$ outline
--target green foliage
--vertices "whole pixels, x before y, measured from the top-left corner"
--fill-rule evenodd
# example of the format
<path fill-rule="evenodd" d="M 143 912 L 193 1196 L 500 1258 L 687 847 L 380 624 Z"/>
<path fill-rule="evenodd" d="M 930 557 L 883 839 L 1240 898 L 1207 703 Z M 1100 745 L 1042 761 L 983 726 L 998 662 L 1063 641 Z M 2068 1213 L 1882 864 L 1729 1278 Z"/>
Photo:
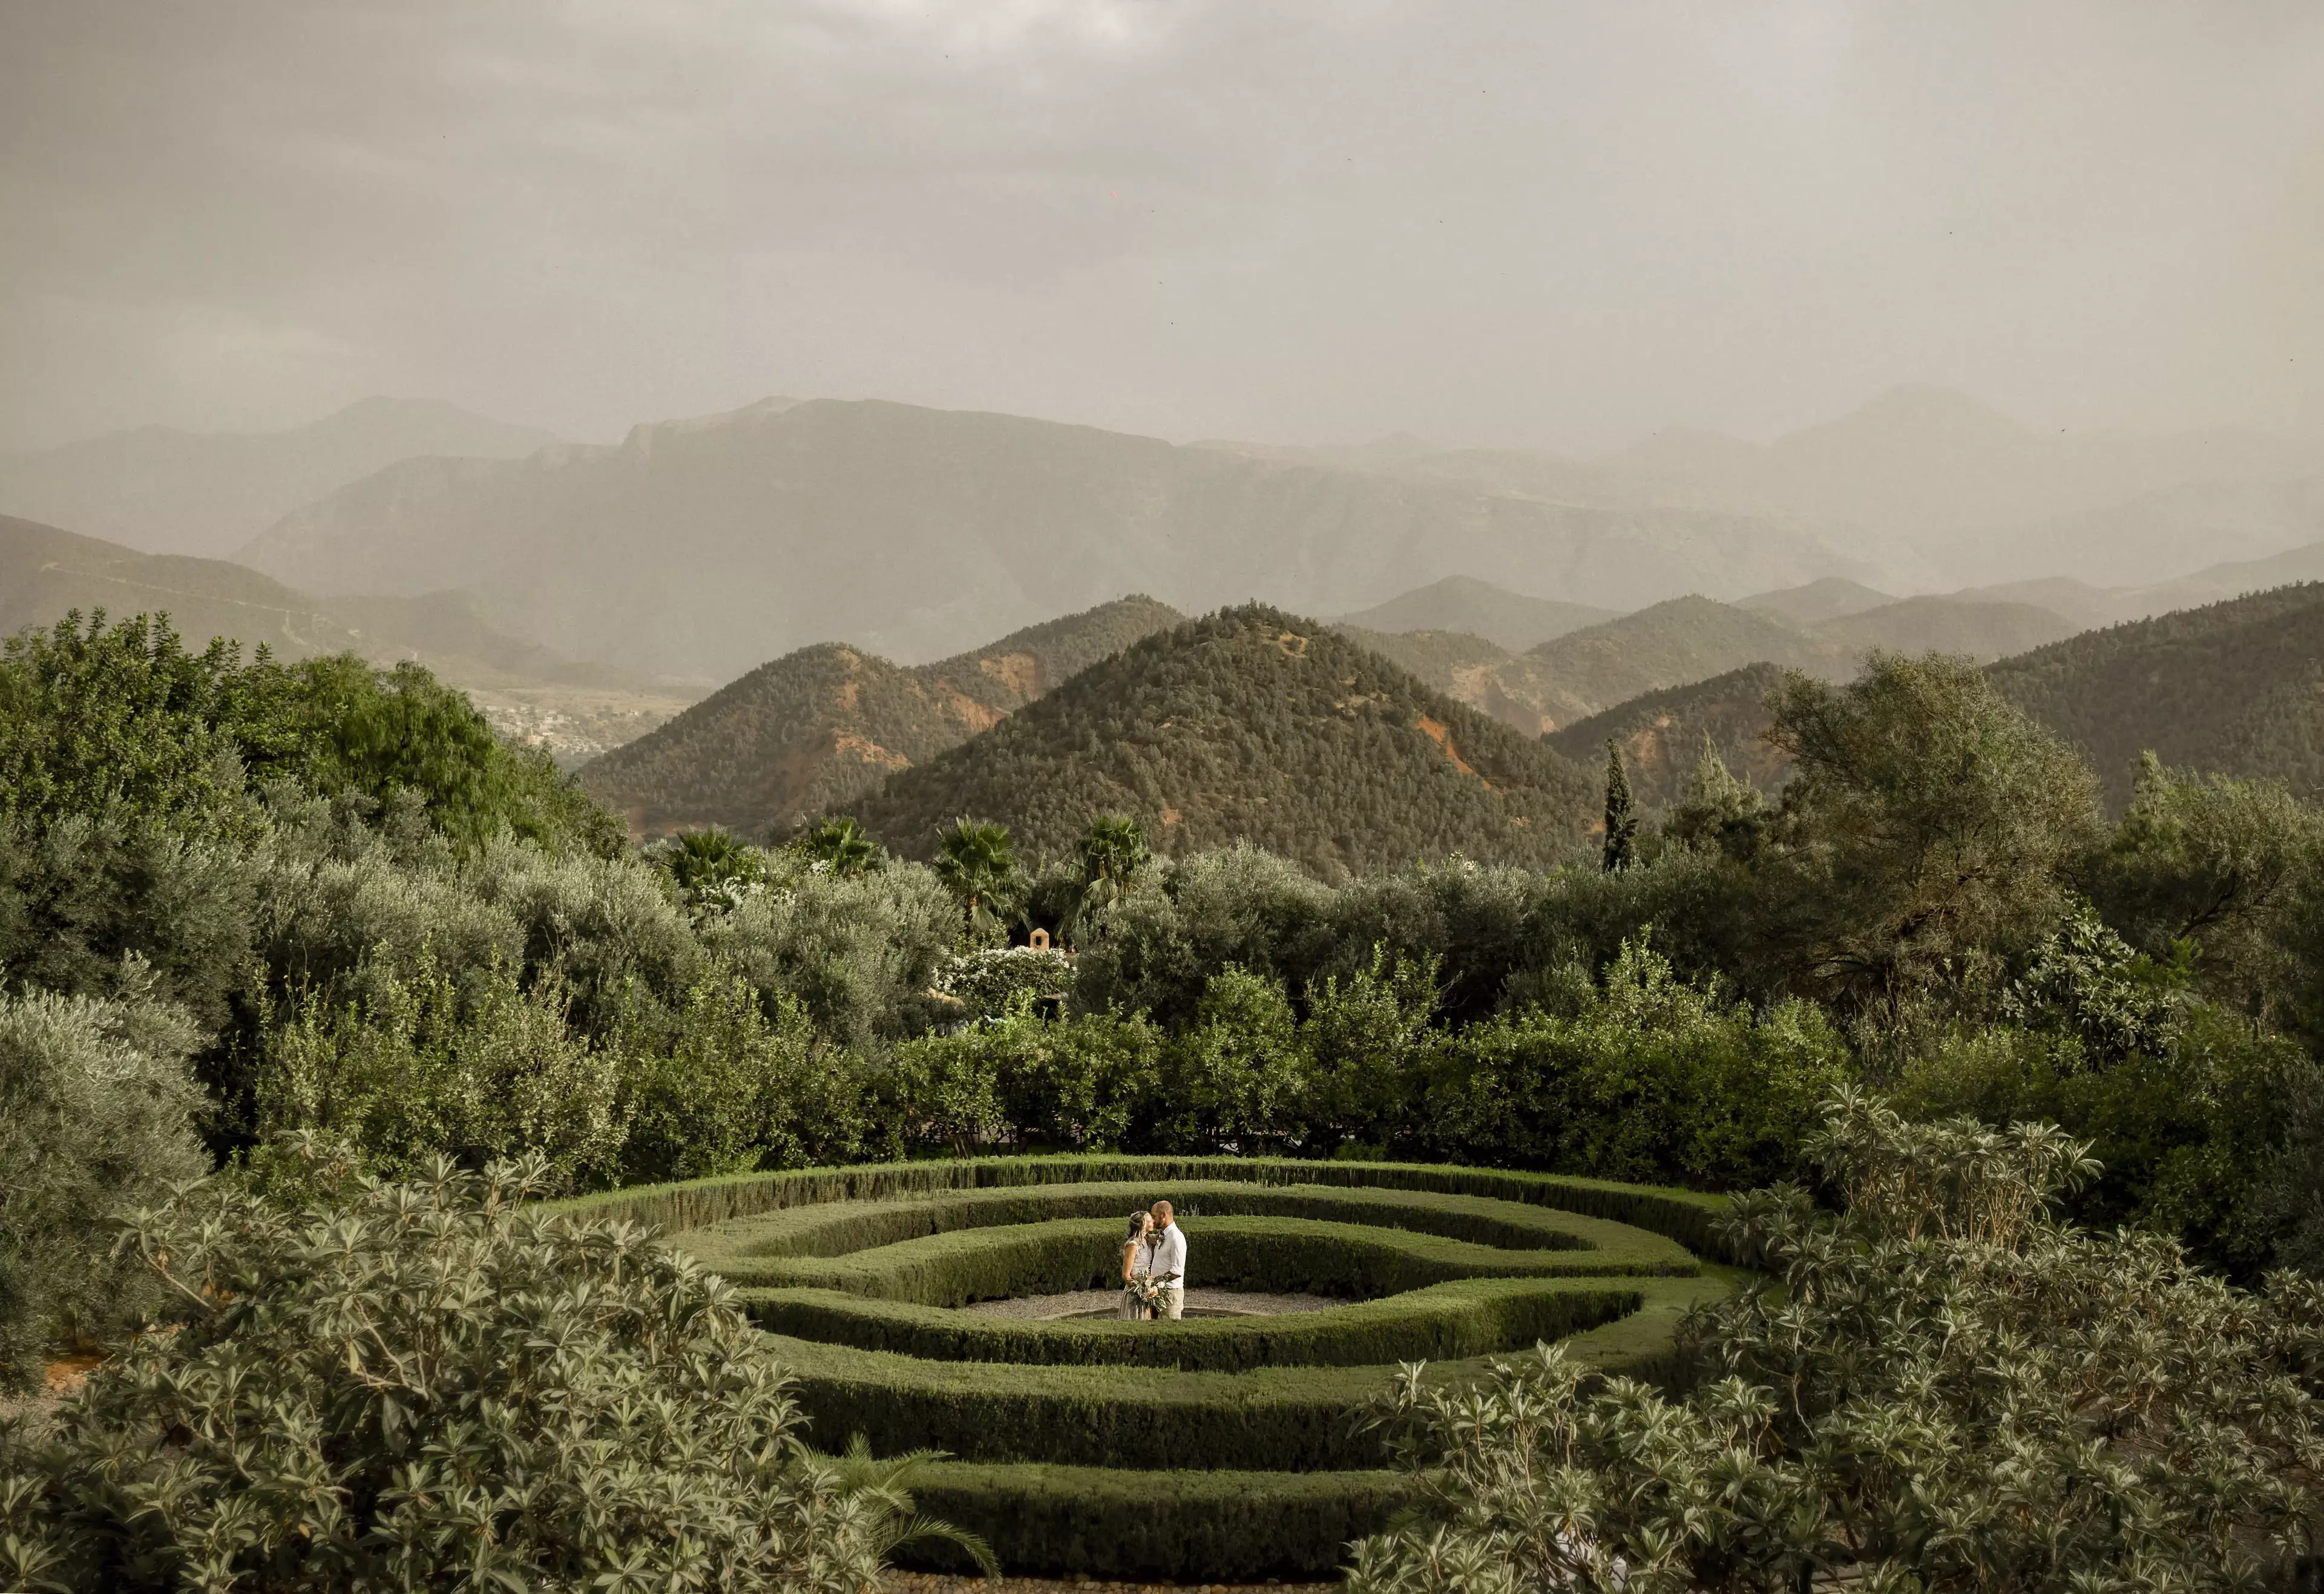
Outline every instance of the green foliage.
<path fill-rule="evenodd" d="M 1835 1223 L 1794 1189 L 1738 1202 L 1737 1237 L 1778 1275 L 1783 1288 L 1741 1293 L 1697 1317 L 1684 1337 L 1710 1380 L 1675 1401 L 1623 1378 L 1600 1385 L 1557 1347 L 1501 1368 L 1481 1386 L 1434 1388 L 1408 1374 L 1387 1414 L 1424 1516 L 1359 1548 L 1353 1594 L 1461 1589 L 1773 1590 L 1828 1580 L 1932 1591 L 2219 1589 L 2259 1586 L 2254 1552 L 2312 1549 L 2324 1520 L 2310 1486 L 2324 1426 L 2315 1380 L 2324 1341 L 2324 1287 L 2280 1276 L 2264 1297 L 2245 1295 L 2192 1270 L 2170 1243 L 2146 1235 L 2096 1238 L 2043 1221 L 2045 1204 L 2088 1166 L 2082 1148 L 2052 1130 L 1911 1126 L 1862 1099 L 1842 1100 L 1820 1151 L 1850 1206 Z"/>
<path fill-rule="evenodd" d="M 748 982 L 732 976 L 705 974 L 660 1027 L 641 1022 L 623 1035 L 617 1117 L 623 1132 L 619 1182 L 644 1184 L 738 1172 L 850 1160 L 859 1154 L 864 1128 L 860 1088 L 850 1057 L 818 1041 L 800 1003 L 787 995 L 776 998 L 771 1013 Z"/>
<path fill-rule="evenodd" d="M 916 1495 L 927 1510 L 1009 1546 L 1008 1565 L 1018 1572 L 1197 1583 L 1208 1579 L 1253 1583 L 1264 1579 L 1325 1580 L 1338 1573 L 1348 1543 L 1384 1527 L 1406 1499 L 1403 1479 L 1385 1471 L 1299 1473 L 1219 1470 L 1124 1471 L 1047 1465 L 943 1462 L 921 1473 Z"/>
<path fill-rule="evenodd" d="M 791 844 L 795 850 L 810 862 L 843 877 L 853 877 L 879 865 L 886 854 L 853 818 L 842 815 L 827 818 L 809 827 Z"/>
<path fill-rule="evenodd" d="M 731 964 L 764 994 L 788 994 L 801 1002 L 820 1034 L 841 1046 L 865 1049 L 918 1033 L 930 1021 L 932 1005 L 926 997 L 939 965 L 953 951 L 961 922 L 959 908 L 929 869 L 897 863 L 849 877 L 807 871 L 778 881 L 698 929 L 704 949 Z"/>
<path fill-rule="evenodd" d="M 1153 1137 L 1165 1149 L 1219 1148 L 1257 1154 L 1296 1141 L 1304 1119 L 1302 1091 L 1307 1068 L 1292 1008 L 1279 981 L 1231 966 L 1208 981 L 1193 1025 L 1167 1048 Z"/>
<path fill-rule="evenodd" d="M 247 978 L 257 873 L 247 855 L 217 837 L 185 837 L 161 822 L 117 809 L 100 817 L 69 814 L 35 833 L 13 823 L 0 823 L 0 984 L 100 999 L 129 994 L 132 986 L 180 1004 L 209 1031 L 228 1022 L 232 997 Z"/>
<path fill-rule="evenodd" d="M 1008 826 L 963 816 L 940 832 L 935 866 L 937 878 L 963 907 L 971 939 L 989 942 L 1000 936 L 1003 919 L 1012 913 L 1023 888 Z"/>
<path fill-rule="evenodd" d="M 1847 1049 L 1824 1017 L 1808 1003 L 1786 1001 L 1759 1015 L 1678 980 L 1667 961 L 1643 945 L 1626 944 L 1600 986 L 1581 976 L 1567 981 L 1568 1014 L 1536 1009 L 1481 1023 L 1439 1041 L 1421 1117 L 1426 1145 L 1479 1160 L 1610 1178 L 1665 1180 L 1715 1188 L 1742 1188 L 1795 1173 L 1803 1142 L 1831 1091 L 1853 1074 Z"/>
<path fill-rule="evenodd" d="M 1860 678 L 1839 689 L 1794 675 L 1775 702 L 1771 740 L 1798 761 L 1799 774 L 1783 794 L 1784 848 L 1766 861 L 1759 879 L 1764 927 L 1794 985 L 1861 1009 L 1901 1012 L 1924 990 L 1974 983 L 2026 949 L 2061 916 L 2068 871 L 2097 838 L 2096 788 L 2088 770 L 2065 745 L 2003 700 L 1967 662 L 1933 656 L 1915 660 L 1876 652 Z"/>
<path fill-rule="evenodd" d="M 558 1590 L 772 1586 L 852 1594 L 872 1577 L 895 1526 L 895 1499 L 858 1487 L 799 1446 L 797 1411 L 768 1346 L 734 1308 L 731 1291 L 625 1225 L 576 1222 L 524 1203 L 542 1188 L 538 1171 L 498 1166 L 480 1179 L 438 1166 L 415 1184 L 352 1184 L 302 1210 L 282 1211 L 227 1188 L 138 1217 L 134 1252 L 172 1300 L 169 1332 L 139 1335 L 63 1410 L 47 1443 L 0 1456 L 0 1579 L 15 1587 L 113 1589 L 510 1586 Z"/>
<path fill-rule="evenodd" d="M 954 955 L 938 971 L 933 989 L 958 1001 L 969 1016 L 999 1019 L 1027 1000 L 1063 997 L 1072 987 L 1074 977 L 1070 960 L 1057 948 L 1028 946 L 983 947 Z"/>
<path fill-rule="evenodd" d="M 1310 985 L 1298 1041 L 1307 1073 L 1302 1088 L 1305 1144 L 1317 1152 L 1354 1143 L 1377 1146 L 1411 1138 L 1408 1108 L 1431 1039 L 1429 1026 L 1438 1006 L 1435 958 L 1418 963 L 1399 956 L 1391 965 L 1385 946 L 1375 946 L 1370 965 L 1346 976 L 1328 974 L 1320 987 Z"/>
<path fill-rule="evenodd" d="M 655 855 L 690 906 L 728 906 L 763 882 L 766 871 L 762 854 L 720 827 L 683 833 L 655 851 Z"/>
<path fill-rule="evenodd" d="M 140 1277 L 112 1258 L 113 1218 L 117 1212 L 161 1199 L 175 1184 L 208 1170 L 191 1123 L 200 1110 L 200 1093 L 184 1061 L 196 1044 L 196 1032 L 181 1010 L 141 995 L 122 1002 L 35 993 L 20 997 L 0 995 L 0 1392 L 37 1381 L 44 1352 L 56 1343 L 92 1343 L 122 1324 L 149 1295 Z"/>
<path fill-rule="evenodd" d="M 1628 868 L 1635 861 L 1637 819 L 1633 811 L 1629 784 L 1618 744 L 1609 738 L 1605 744 L 1606 773 L 1602 827 L 1601 867 L 1607 873 Z"/>
<path fill-rule="evenodd" d="M 1734 776 L 1706 733 L 1702 750 L 1683 791 L 1667 813 L 1660 832 L 1663 839 L 1687 847 L 1718 852 L 1739 861 L 1755 854 L 1766 814 L 1766 800 L 1757 787 Z"/>
<path fill-rule="evenodd" d="M 2069 1210 L 2081 1221 L 2107 1228 L 2121 1224 L 2177 1236 L 2205 1263 L 2236 1279 L 2254 1281 L 2271 1266 L 2303 1258 L 2292 1246 L 2305 1208 L 2294 1193 L 2324 1155 L 2324 1138 L 2301 1112 L 2302 1104 L 2324 1100 L 2324 1071 L 2296 1044 L 2205 1003 L 2181 1009 L 2163 1043 L 2153 1050 L 2097 1055 L 2071 1028 L 2030 1031 L 1995 1028 L 1956 1035 L 1904 1074 L 1898 1104 L 1923 1117 L 1969 1114 L 1992 1126 L 2031 1118 L 2055 1122 L 2090 1144 L 2106 1170 L 2074 1198 Z"/>
<path fill-rule="evenodd" d="M 230 820 L 243 789 L 242 748 L 235 733 L 248 707 L 238 648 L 218 640 L 198 654 L 188 652 L 164 617 L 137 616 L 107 628 L 100 610 L 84 620 L 77 611 L 47 632 L 31 629 L 7 640 L 0 655 L 0 816 L 36 834 L 65 815 L 126 815 L 197 826 Z"/>
<path fill-rule="evenodd" d="M 312 994 L 266 1037 L 266 1055 L 254 1084 L 259 1137 L 311 1129 L 352 1143 L 372 1168 L 392 1176 L 413 1175 L 442 1157 L 474 1167 L 523 1152 L 540 1156 L 543 1177 L 561 1189 L 588 1184 L 613 1173 L 622 1148 L 622 1125 L 615 1110 L 622 1074 L 617 1054 L 593 1044 L 568 1026 L 566 989 L 553 977 L 524 990 L 506 971 L 486 971 L 466 986 L 425 963 L 410 978 L 380 970 L 361 1000 L 333 1007 Z"/>
<path fill-rule="evenodd" d="M 2324 815 L 2275 782 L 2169 770 L 2151 753 L 2144 755 L 2127 811 L 2090 872 L 2090 892 L 2111 923 L 2149 956 L 2170 959 L 2182 944 L 2193 950 L 2196 979 L 2202 990 L 2254 1015 L 2281 1021 L 2299 1019 L 2318 966 L 2307 928 L 2324 849 Z"/>
<path fill-rule="evenodd" d="M 1253 605 L 1222 612 L 1144 640 L 1090 668 L 959 748 L 892 775 L 880 792 L 849 806 L 872 831 L 900 848 L 926 849 L 936 826 L 954 814 L 977 813 L 1006 824 L 1028 859 L 1061 858 L 1074 852 L 1093 815 L 1130 815 L 1159 851 L 1177 856 L 1246 840 L 1334 880 L 1453 855 L 1541 866 L 1564 859 L 1581 842 L 1587 777 L 1531 739 L 1430 689 L 1396 666 L 1296 617 Z"/>

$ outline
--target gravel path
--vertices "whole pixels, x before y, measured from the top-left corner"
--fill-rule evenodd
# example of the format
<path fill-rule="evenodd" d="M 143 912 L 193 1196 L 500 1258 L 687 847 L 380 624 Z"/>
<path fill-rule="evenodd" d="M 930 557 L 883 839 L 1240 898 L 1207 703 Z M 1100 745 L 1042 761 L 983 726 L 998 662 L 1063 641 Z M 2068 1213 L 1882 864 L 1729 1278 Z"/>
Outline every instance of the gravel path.
<path fill-rule="evenodd" d="M 1346 1304 L 1333 1298 L 1300 1294 L 1285 1295 L 1194 1288 L 1186 1290 L 1185 1313 L 1189 1316 L 1212 1315 L 1256 1316 L 1312 1312 Z M 1045 1320 L 1112 1313 L 1120 1304 L 1121 1291 L 1114 1289 L 982 1302 L 961 1308 L 965 1312 L 990 1316 Z"/>

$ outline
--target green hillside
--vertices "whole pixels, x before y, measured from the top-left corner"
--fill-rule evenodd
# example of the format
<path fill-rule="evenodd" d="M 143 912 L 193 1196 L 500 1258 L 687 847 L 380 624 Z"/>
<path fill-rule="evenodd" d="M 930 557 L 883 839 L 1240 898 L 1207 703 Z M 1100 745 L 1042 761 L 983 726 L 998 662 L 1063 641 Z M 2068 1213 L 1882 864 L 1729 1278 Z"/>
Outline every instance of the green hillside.
<path fill-rule="evenodd" d="M 1654 605 L 1636 613 L 1545 643 L 1526 654 L 1545 684 L 1542 706 L 1563 724 L 1658 689 L 1704 680 L 1751 663 L 1769 662 L 1837 679 L 1853 672 L 1854 660 L 1840 644 L 1809 635 L 1778 621 L 1692 594 Z"/>
<path fill-rule="evenodd" d="M 1789 779 L 1793 768 L 1790 759 L 1761 739 L 1772 721 L 1766 705 L 1768 696 L 1782 683 L 1784 672 L 1774 664 L 1756 663 L 1703 681 L 1649 693 L 1557 730 L 1545 739 L 1554 750 L 1580 763 L 1600 758 L 1609 738 L 1621 745 L 1635 798 L 1648 807 L 1665 807 L 1682 795 L 1701 752 L 1706 733 L 1729 769 L 1772 794 Z"/>
<path fill-rule="evenodd" d="M 1974 600 L 1953 596 L 1925 596 L 1908 599 L 1823 622 L 1812 628 L 1816 636 L 1858 652 L 1876 648 L 1912 654 L 1932 651 L 1963 654 L 1980 660 L 1996 659 L 2038 648 L 2075 634 L 2084 627 L 2059 614 L 2028 603 Z"/>
<path fill-rule="evenodd" d="M 765 663 L 656 730 L 585 767 L 583 787 L 626 816 L 634 832 L 650 834 L 716 825 L 747 834 L 779 830 L 862 795 L 892 771 L 910 768 L 984 730 L 1100 659 L 1184 618 L 1166 605 L 1137 594 L 1014 633 L 990 646 L 928 665 L 905 668 L 844 644 L 818 644 Z"/>
<path fill-rule="evenodd" d="M 2111 805 L 2126 803 L 2139 755 L 2151 749 L 2170 765 L 2282 779 L 2304 796 L 2324 790 L 2324 585 L 2310 582 L 2076 636 L 1992 666 L 1989 676 L 2003 695 L 2078 744 L 2098 770 Z"/>
<path fill-rule="evenodd" d="M 1159 851 L 1176 853 L 1245 840 L 1293 858 L 1323 876 L 1366 873 L 1457 852 L 1472 860 L 1545 865 L 1569 854 L 1585 833 L 1600 797 L 1595 778 L 1531 739 L 1430 689 L 1405 670 L 1312 622 L 1260 605 L 1225 611 L 1147 639 L 962 746 L 894 778 L 851 810 L 894 849 L 918 856 L 931 852 L 937 826 L 964 814 L 1009 824 L 1022 851 L 1038 858 L 1064 853 L 1095 815 L 1115 811 L 1138 817 Z"/>
<path fill-rule="evenodd" d="M 1383 633 L 1454 632 L 1481 638 L 1508 650 L 1519 651 L 1574 631 L 1617 618 L 1618 611 L 1585 604 L 1529 596 L 1469 576 L 1450 576 L 1342 618 L 1341 626 Z"/>

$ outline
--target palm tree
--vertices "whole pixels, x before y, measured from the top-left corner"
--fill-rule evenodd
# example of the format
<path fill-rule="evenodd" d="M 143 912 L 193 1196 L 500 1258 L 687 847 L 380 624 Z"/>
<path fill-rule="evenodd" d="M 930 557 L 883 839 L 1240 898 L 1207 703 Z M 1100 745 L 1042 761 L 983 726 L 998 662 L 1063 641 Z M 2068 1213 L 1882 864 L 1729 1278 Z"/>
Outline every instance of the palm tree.
<path fill-rule="evenodd" d="M 883 851 L 852 816 L 827 817 L 804 833 L 793 845 L 810 861 L 826 865 L 834 874 L 844 878 L 860 875 L 875 867 L 884 856 Z"/>
<path fill-rule="evenodd" d="M 1134 818 L 1122 815 L 1102 815 L 1091 821 L 1079 845 L 1083 889 L 1074 914 L 1076 940 L 1080 927 L 1122 895 L 1130 880 L 1152 857 L 1141 826 Z"/>
<path fill-rule="evenodd" d="M 683 833 L 663 853 L 664 865 L 681 889 L 692 894 L 760 879 L 764 865 L 758 850 L 742 842 L 722 827 Z"/>
<path fill-rule="evenodd" d="M 1006 825 L 963 817 L 939 832 L 939 849 L 935 866 L 938 877 L 964 908 L 971 935 L 996 933 L 1000 928 L 1000 916 L 1012 905 L 1019 883 L 1013 846 Z"/>

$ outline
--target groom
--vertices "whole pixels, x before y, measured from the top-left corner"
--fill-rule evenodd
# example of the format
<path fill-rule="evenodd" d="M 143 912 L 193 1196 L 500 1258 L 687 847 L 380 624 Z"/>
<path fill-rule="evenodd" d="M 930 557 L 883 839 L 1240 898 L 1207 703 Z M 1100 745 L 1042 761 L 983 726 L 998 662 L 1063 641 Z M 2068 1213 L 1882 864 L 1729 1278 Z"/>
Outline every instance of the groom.
<path fill-rule="evenodd" d="M 1148 1241 L 1150 1250 L 1148 1270 L 1150 1276 L 1164 1286 L 1158 1315 L 1170 1321 L 1183 1318 L 1187 1249 L 1185 1233 L 1175 1225 L 1172 1203 L 1165 1200 L 1156 1202 L 1150 1211 L 1156 1226 Z"/>

